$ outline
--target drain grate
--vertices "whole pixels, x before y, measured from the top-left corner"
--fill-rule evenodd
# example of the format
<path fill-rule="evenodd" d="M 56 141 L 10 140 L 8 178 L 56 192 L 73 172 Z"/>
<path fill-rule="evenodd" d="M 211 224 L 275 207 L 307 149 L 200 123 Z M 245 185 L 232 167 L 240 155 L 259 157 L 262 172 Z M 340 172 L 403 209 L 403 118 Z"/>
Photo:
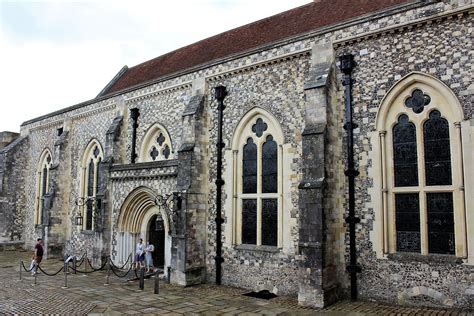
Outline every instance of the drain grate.
<path fill-rule="evenodd" d="M 267 290 L 261 290 L 263 291 L 255 292 L 251 292 L 243 294 L 242 295 L 256 298 L 268 300 L 274 298 L 278 296 L 273 293 L 272 293 Z"/>

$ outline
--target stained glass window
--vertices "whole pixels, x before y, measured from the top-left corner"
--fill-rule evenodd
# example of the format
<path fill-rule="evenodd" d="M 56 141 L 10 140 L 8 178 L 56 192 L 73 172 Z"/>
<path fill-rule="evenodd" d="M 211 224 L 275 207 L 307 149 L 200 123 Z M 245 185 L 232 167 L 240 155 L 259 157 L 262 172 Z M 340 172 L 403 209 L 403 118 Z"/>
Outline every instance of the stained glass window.
<path fill-rule="evenodd" d="M 257 244 L 257 199 L 243 199 L 242 202 L 242 244 Z"/>
<path fill-rule="evenodd" d="M 262 147 L 262 193 L 277 193 L 278 177 L 278 162 L 277 143 L 273 140 L 273 136 L 269 135 L 266 140 Z"/>
<path fill-rule="evenodd" d="M 428 230 L 429 253 L 446 254 L 455 254 L 454 222 L 453 205 L 453 193 L 427 193 Z"/>
<path fill-rule="evenodd" d="M 429 118 L 424 124 L 424 147 L 425 163 L 426 185 L 430 186 L 437 185 L 452 185 L 451 166 L 450 141 L 449 136 L 449 126 L 447 120 L 441 117 L 441 113 L 435 110 L 430 113 Z"/>
<path fill-rule="evenodd" d="M 278 236 L 278 199 L 263 199 L 262 202 L 262 245 L 277 246 Z"/>
<path fill-rule="evenodd" d="M 396 194 L 395 197 L 396 223 L 397 245 L 397 251 L 402 252 L 421 252 L 420 225 L 419 194 L 417 193 L 404 193 L 402 194 Z"/>
<path fill-rule="evenodd" d="M 393 153 L 395 186 L 397 187 L 418 186 L 418 171 L 417 154 L 416 131 L 415 125 L 410 122 L 407 115 L 401 115 L 398 120 L 398 122 L 393 128 Z"/>
<path fill-rule="evenodd" d="M 101 167 L 100 169 L 101 163 L 101 158 L 99 158 L 97 162 L 97 167 L 96 165 L 97 170 L 96 175 L 96 193 L 100 191 L 101 179 Z"/>
<path fill-rule="evenodd" d="M 257 147 L 252 138 L 248 138 L 247 142 L 243 149 L 243 193 L 257 193 Z"/>
<path fill-rule="evenodd" d="M 48 170 L 46 166 L 43 168 L 42 181 L 42 195 L 45 196 L 43 195 L 47 194 L 47 188 L 48 174 Z"/>
<path fill-rule="evenodd" d="M 87 193 L 87 197 L 91 197 L 94 196 L 94 163 L 92 159 L 91 158 L 88 168 L 88 172 Z M 86 203 L 87 212 L 86 221 L 86 230 L 91 230 L 92 228 L 93 203 L 92 199 L 88 199 Z"/>

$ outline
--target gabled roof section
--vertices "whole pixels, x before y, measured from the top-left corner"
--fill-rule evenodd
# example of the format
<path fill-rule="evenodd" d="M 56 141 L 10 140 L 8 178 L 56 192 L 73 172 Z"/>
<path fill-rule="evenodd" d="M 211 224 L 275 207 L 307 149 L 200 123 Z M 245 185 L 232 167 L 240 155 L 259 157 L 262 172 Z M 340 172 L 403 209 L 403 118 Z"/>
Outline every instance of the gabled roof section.
<path fill-rule="evenodd" d="M 308 4 L 249 24 L 248 24 L 197 42 L 127 69 L 116 81 L 111 83 L 100 95 L 104 95 L 119 91 L 157 79 L 164 76 L 184 71 L 191 68 L 253 49 L 258 47 L 312 31 L 327 26 L 343 22 L 347 20 L 409 2 L 416 2 L 412 0 L 316 0 Z"/>

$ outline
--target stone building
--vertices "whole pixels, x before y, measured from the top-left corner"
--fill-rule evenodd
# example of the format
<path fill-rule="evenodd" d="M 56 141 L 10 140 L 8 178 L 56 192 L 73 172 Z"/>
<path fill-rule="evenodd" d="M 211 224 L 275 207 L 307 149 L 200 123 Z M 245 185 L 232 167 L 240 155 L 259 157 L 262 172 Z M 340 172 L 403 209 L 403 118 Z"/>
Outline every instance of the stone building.
<path fill-rule="evenodd" d="M 346 268 L 351 258 L 349 226 L 350 184 L 346 174 L 355 176 L 355 234 L 357 292 L 360 299 L 402 304 L 474 308 L 474 204 L 473 9 L 472 0 L 377 0 L 322 0 L 216 35 L 130 68 L 124 67 L 96 98 L 22 123 L 20 135 L 14 135 L 0 151 L 0 230 L 2 240 L 21 240 L 28 249 L 39 235 L 45 239 L 48 255 L 71 252 L 88 255 L 97 265 L 109 254 L 116 264 L 125 263 L 139 237 L 157 244 L 156 260 L 173 282 L 183 286 L 216 281 L 216 266 L 222 264 L 221 283 L 257 291 L 266 289 L 278 294 L 297 295 L 302 305 L 321 306 L 349 296 L 351 284 Z M 218 180 L 218 100 L 215 93 L 217 85 L 226 87 L 223 115 L 222 182 Z M 217 184 L 222 185 L 222 249 L 218 242 Z M 353 55 L 351 91 L 338 57 Z M 350 152 L 346 128 L 354 133 L 353 152 L 357 172 L 345 172 Z M 352 99 L 354 125 L 346 122 L 345 102 Z M 223 260 L 216 260 L 221 249 Z"/>

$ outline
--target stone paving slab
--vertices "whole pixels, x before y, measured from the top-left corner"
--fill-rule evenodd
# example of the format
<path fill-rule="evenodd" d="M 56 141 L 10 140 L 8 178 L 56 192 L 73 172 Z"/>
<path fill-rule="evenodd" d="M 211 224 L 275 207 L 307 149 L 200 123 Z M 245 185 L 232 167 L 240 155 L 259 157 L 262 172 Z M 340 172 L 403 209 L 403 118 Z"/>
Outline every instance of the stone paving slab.
<path fill-rule="evenodd" d="M 270 300 L 262 300 L 241 295 L 249 291 L 236 288 L 211 285 L 210 284 L 186 288 L 160 283 L 160 294 L 153 294 L 154 278 L 145 280 L 145 291 L 138 290 L 138 282 L 127 282 L 111 274 L 109 285 L 104 285 L 107 275 L 102 271 L 87 275 L 73 274 L 68 275 L 68 288 L 64 290 L 64 272 L 54 277 L 48 277 L 42 274 L 38 274 L 38 286 L 32 286 L 35 278 L 25 273 L 23 280 L 19 281 L 19 257 L 29 262 L 30 253 L 18 252 L 0 252 L 0 314 L 17 314 L 108 315 L 224 315 L 322 315 L 335 316 L 352 315 L 356 316 L 363 315 L 467 315 L 470 313 L 460 311 L 402 307 L 371 303 L 342 301 L 325 309 L 317 310 L 299 306 L 295 297 L 280 297 Z M 57 258 L 43 261 L 42 266 L 45 271 L 57 271 L 62 263 Z"/>

